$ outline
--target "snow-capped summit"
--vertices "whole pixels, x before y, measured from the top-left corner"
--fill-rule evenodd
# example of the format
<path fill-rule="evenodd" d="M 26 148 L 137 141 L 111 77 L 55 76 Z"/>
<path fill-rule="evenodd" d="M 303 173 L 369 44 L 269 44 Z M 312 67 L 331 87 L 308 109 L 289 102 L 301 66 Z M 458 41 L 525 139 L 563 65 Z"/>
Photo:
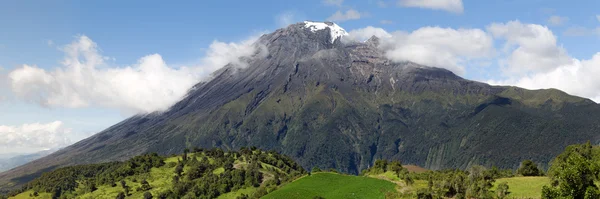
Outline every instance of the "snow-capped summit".
<path fill-rule="evenodd" d="M 336 24 L 332 22 L 320 22 L 304 21 L 304 26 L 305 28 L 309 28 L 312 32 L 316 32 L 324 29 L 329 28 L 331 37 L 331 43 L 332 43 L 337 39 L 347 35 L 349 34 L 342 28 Z"/>

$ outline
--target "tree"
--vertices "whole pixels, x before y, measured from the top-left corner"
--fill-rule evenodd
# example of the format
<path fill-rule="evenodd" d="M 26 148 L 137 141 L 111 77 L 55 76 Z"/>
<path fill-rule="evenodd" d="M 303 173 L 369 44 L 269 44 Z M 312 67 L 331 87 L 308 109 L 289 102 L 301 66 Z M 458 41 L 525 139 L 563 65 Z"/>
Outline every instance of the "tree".
<path fill-rule="evenodd" d="M 319 167 L 315 166 L 316 167 L 313 167 L 311 171 L 312 173 L 321 172 L 321 169 Z"/>
<path fill-rule="evenodd" d="M 36 191 L 33 192 L 33 197 L 38 197 L 39 195 L 40 194 Z"/>
<path fill-rule="evenodd" d="M 122 187 L 123 188 L 127 187 L 127 185 L 125 181 L 123 180 L 121 180 L 120 183 Z"/>
<path fill-rule="evenodd" d="M 96 190 L 97 190 L 97 188 L 95 182 L 94 182 L 91 180 L 86 180 L 85 183 L 85 190 L 88 192 L 92 192 Z"/>
<path fill-rule="evenodd" d="M 517 173 L 523 176 L 541 176 L 542 174 L 542 172 L 534 162 L 530 160 L 525 160 L 520 164 L 522 165 L 518 168 Z"/>
<path fill-rule="evenodd" d="M 119 193 L 116 197 L 116 199 L 125 199 L 125 194 L 123 192 L 119 192 Z"/>
<path fill-rule="evenodd" d="M 467 178 L 467 182 L 469 186 L 467 189 L 465 196 L 468 198 L 491 198 L 492 192 L 489 190 L 492 188 L 494 180 L 492 177 L 490 172 L 487 172 L 487 170 L 484 166 L 475 165 L 468 169 L 469 174 Z"/>
<path fill-rule="evenodd" d="M 152 188 L 148 182 L 147 183 L 146 179 L 144 179 L 140 182 L 141 186 L 138 189 L 138 191 L 147 191 L 151 189 L 152 189 Z"/>
<path fill-rule="evenodd" d="M 508 191 L 509 189 L 508 183 L 507 182 L 503 182 L 499 184 L 496 190 L 496 191 L 498 198 L 499 199 L 503 199 L 507 197 L 507 196 L 510 192 Z"/>
<path fill-rule="evenodd" d="M 395 160 L 395 161 L 390 162 L 388 166 L 388 170 L 392 171 L 393 172 L 399 177 L 400 177 L 400 175 L 404 169 L 401 164 L 400 161 Z"/>
<path fill-rule="evenodd" d="M 175 169 L 175 173 L 178 175 L 176 176 L 181 176 L 181 175 L 183 171 L 183 163 L 180 163 L 180 165 L 179 163 Z"/>
<path fill-rule="evenodd" d="M 189 149 L 185 148 L 187 149 L 184 149 L 184 152 L 182 156 L 183 161 L 186 162 L 187 161 L 187 157 L 188 155 L 187 154 L 189 153 Z"/>
<path fill-rule="evenodd" d="M 408 185 L 412 185 L 414 184 L 414 180 L 410 175 L 407 169 L 403 169 L 399 175 L 400 178 Z"/>
<path fill-rule="evenodd" d="M 376 160 L 374 164 L 373 168 L 376 173 L 381 173 L 386 172 L 388 161 L 386 160 Z"/>
<path fill-rule="evenodd" d="M 62 189 L 59 187 L 58 187 L 54 188 L 54 189 L 51 196 L 52 199 L 57 199 L 61 196 L 62 192 Z"/>
<path fill-rule="evenodd" d="M 261 198 L 261 197 L 266 195 L 268 194 L 266 189 L 265 187 L 261 187 L 259 188 L 258 188 L 256 192 L 253 194 L 253 198 Z"/>
<path fill-rule="evenodd" d="M 153 196 L 150 192 L 146 191 L 143 195 L 144 199 L 152 199 L 153 197 Z"/>
<path fill-rule="evenodd" d="M 571 145 L 567 147 L 563 153 L 558 156 L 551 162 L 551 166 L 548 173 L 551 179 L 551 186 L 544 186 L 542 192 L 542 198 L 550 199 L 555 198 L 571 198 L 576 199 L 597 198 L 600 192 L 594 183 L 600 173 L 600 148 L 591 146 L 590 142 L 580 145 Z"/>

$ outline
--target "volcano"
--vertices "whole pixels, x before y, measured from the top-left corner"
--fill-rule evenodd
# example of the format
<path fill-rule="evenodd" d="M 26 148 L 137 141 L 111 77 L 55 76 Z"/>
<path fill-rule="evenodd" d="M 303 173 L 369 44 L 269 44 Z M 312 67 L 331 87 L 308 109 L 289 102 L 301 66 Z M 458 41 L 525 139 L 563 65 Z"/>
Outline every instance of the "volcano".
<path fill-rule="evenodd" d="M 400 160 L 405 164 L 414 164 L 430 169 L 465 168 L 475 164 L 505 168 L 516 168 L 523 159 L 530 159 L 545 165 L 568 145 L 587 141 L 598 142 L 600 106 L 591 100 L 569 95 L 556 89 L 533 90 L 504 86 L 494 86 L 461 78 L 448 70 L 409 62 L 394 62 L 386 58 L 379 44 L 381 40 L 375 36 L 364 42 L 345 41 L 346 31 L 333 22 L 300 22 L 261 36 L 255 43 L 256 53 L 243 59 L 245 67 L 229 64 L 214 73 L 210 80 L 196 84 L 183 99 L 166 111 L 134 116 L 88 138 L 35 161 L 0 174 L 3 187 L 18 186 L 45 172 L 62 166 L 123 160 L 148 152 L 163 154 L 181 153 L 185 148 L 201 147 L 206 148 L 216 147 L 231 151 L 246 146 L 254 146 L 266 150 L 275 150 L 291 157 L 307 169 L 318 167 L 323 169 L 334 168 L 343 172 L 356 174 L 372 165 L 376 159 Z"/>

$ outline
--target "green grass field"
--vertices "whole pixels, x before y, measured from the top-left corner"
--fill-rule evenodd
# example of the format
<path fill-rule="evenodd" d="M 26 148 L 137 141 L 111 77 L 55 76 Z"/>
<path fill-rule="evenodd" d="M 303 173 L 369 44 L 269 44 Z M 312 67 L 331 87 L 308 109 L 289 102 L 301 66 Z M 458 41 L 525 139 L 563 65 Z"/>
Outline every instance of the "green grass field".
<path fill-rule="evenodd" d="M 541 190 L 544 185 L 550 185 L 550 180 L 546 177 L 515 177 L 511 178 L 507 178 L 497 179 L 492 189 L 495 190 L 497 185 L 503 182 L 507 182 L 509 187 L 509 198 L 541 198 Z"/>
<path fill-rule="evenodd" d="M 367 177 L 346 175 L 342 175 L 333 173 L 317 173 L 302 178 L 290 183 L 262 198 L 271 199 L 275 199 L 282 198 L 289 199 L 304 198 L 311 199 L 316 196 L 320 196 L 326 198 L 385 198 L 385 192 L 396 192 L 396 184 L 389 181 Z"/>
<path fill-rule="evenodd" d="M 33 193 L 33 191 L 31 190 L 24 192 L 13 197 L 10 199 L 27 199 L 31 198 L 42 199 L 49 199 L 51 198 L 51 194 L 47 193 L 40 193 L 38 197 L 30 197 L 29 195 Z"/>

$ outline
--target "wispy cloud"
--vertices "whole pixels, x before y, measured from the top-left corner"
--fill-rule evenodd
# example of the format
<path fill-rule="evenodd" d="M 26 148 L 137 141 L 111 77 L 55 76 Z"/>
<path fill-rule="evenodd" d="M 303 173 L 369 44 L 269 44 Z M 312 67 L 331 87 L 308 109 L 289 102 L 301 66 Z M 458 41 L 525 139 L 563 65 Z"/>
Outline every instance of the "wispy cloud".
<path fill-rule="evenodd" d="M 331 16 L 326 19 L 329 21 L 341 22 L 351 20 L 355 20 L 359 19 L 365 15 L 366 14 L 357 11 L 353 9 L 350 9 L 345 12 L 339 11 L 338 11 Z"/>
<path fill-rule="evenodd" d="M 565 17 L 554 15 L 550 17 L 549 17 L 547 21 L 548 24 L 554 26 L 560 26 L 568 22 L 569 20 L 569 18 L 567 17 Z"/>
<path fill-rule="evenodd" d="M 297 18 L 296 13 L 291 11 L 287 11 L 285 12 L 280 14 L 276 16 L 276 22 L 279 27 L 285 27 L 298 21 L 299 21 Z"/>
<path fill-rule="evenodd" d="M 384 1 L 383 0 L 379 0 L 378 2 L 377 0 L 377 5 L 381 8 L 387 8 L 388 7 L 388 3 L 387 3 Z"/>
<path fill-rule="evenodd" d="M 394 24 L 394 22 L 390 20 L 381 20 L 380 23 L 383 24 Z"/>
<path fill-rule="evenodd" d="M 600 35 L 600 27 L 596 28 L 589 28 L 581 26 L 571 26 L 563 32 L 563 35 L 567 36 L 576 37 L 587 36 Z"/>
<path fill-rule="evenodd" d="M 345 0 L 323 0 L 323 3 L 326 5 L 338 6 L 342 6 L 342 5 L 344 1 Z"/>
<path fill-rule="evenodd" d="M 430 9 L 438 10 L 442 10 L 454 13 L 463 13 L 464 9 L 462 0 L 399 0 L 397 5 L 404 7 L 416 7 Z"/>

